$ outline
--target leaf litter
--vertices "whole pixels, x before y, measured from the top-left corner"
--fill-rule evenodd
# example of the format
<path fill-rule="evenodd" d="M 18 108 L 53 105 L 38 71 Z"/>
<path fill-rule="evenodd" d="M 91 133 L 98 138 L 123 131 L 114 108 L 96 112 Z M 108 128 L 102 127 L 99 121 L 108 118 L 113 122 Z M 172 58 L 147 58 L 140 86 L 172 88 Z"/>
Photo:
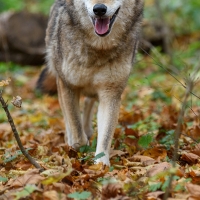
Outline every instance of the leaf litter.
<path fill-rule="evenodd" d="M 53 96 L 41 96 L 34 93 L 33 81 L 25 82 L 19 86 L 14 87 L 9 85 L 10 79 L 0 82 L 5 89 L 4 96 L 8 99 L 12 99 L 11 90 L 17 97 L 17 107 L 9 105 L 13 117 L 20 135 L 23 145 L 28 151 L 30 155 L 34 157 L 45 170 L 42 174 L 32 166 L 20 153 L 17 145 L 5 116 L 0 114 L 0 199 L 18 199 L 22 198 L 55 200 L 60 199 L 109 199 L 118 200 L 118 199 L 155 200 L 162 199 L 168 183 L 170 174 L 174 174 L 170 199 L 186 199 L 195 200 L 200 199 L 200 143 L 198 143 L 200 137 L 199 112 L 199 108 L 194 104 L 193 109 L 188 111 L 182 127 L 182 134 L 180 141 L 179 157 L 177 161 L 177 167 L 173 168 L 171 164 L 174 150 L 173 141 L 174 131 L 177 125 L 177 121 L 180 103 L 169 104 L 158 99 L 153 99 L 153 95 L 159 84 L 153 82 L 151 86 L 143 84 L 142 89 L 132 87 L 143 82 L 136 78 L 135 83 L 132 82 L 128 84 L 122 99 L 123 104 L 120 109 L 119 124 L 115 132 L 110 155 L 111 167 L 106 167 L 101 164 L 95 164 L 96 157 L 94 155 L 96 145 L 97 127 L 96 119 L 93 120 L 94 134 L 90 141 L 90 147 L 84 147 L 78 152 L 73 149 L 64 143 L 64 135 L 65 129 L 62 115 L 57 98 Z M 30 78 L 35 81 L 38 74 L 39 69 L 24 70 L 24 77 L 28 72 Z M 170 76 L 164 75 L 165 80 L 172 80 Z M 173 101 L 176 101 L 172 94 L 169 98 Z M 155 69 L 152 67 L 152 74 Z M 24 100 L 21 105 L 21 98 Z M 29 74 L 28 70 L 33 70 Z M 198 114 L 194 115 L 193 111 Z M 133 103 L 133 96 L 135 99 Z"/>

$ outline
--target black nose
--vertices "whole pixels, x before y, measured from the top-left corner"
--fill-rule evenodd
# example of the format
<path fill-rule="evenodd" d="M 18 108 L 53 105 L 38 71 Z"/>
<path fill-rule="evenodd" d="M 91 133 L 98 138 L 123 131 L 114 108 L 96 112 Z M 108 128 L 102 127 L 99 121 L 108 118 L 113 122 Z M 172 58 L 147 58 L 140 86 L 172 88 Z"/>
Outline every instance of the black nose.
<path fill-rule="evenodd" d="M 106 15 L 105 14 L 107 11 L 107 7 L 103 4 L 96 4 L 93 8 L 93 13 L 94 11 L 95 15 L 100 16 Z"/>

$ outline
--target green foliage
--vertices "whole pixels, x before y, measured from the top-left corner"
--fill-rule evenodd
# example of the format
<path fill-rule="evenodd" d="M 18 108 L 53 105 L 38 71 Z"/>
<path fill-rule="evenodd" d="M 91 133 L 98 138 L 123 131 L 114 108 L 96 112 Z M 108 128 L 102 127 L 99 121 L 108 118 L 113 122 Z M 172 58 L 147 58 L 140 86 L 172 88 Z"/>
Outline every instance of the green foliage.
<path fill-rule="evenodd" d="M 6 152 L 2 157 L 2 159 L 4 163 L 8 163 L 14 161 L 18 156 L 22 155 L 22 152 L 19 150 L 17 150 L 12 156 L 10 152 Z M 29 152 L 27 151 L 32 150 L 32 148 L 27 148 L 26 151 Z"/>
<path fill-rule="evenodd" d="M 99 153 L 99 154 L 94 157 L 93 158 L 93 153 L 91 152 L 95 152 L 97 143 L 97 138 L 95 137 L 92 142 L 91 146 L 86 145 L 81 147 L 80 147 L 79 151 L 83 154 L 84 154 L 84 157 L 80 158 L 81 161 L 91 161 L 93 162 L 102 157 L 105 156 L 104 152 Z"/>
<path fill-rule="evenodd" d="M 93 158 L 93 155 L 91 154 L 90 153 L 82 158 L 79 159 L 82 161 L 92 161 L 93 162 L 102 157 L 106 155 L 104 154 L 106 153 L 102 152 L 98 154 Z"/>
<path fill-rule="evenodd" d="M 115 178 L 111 177 L 113 178 L 109 177 L 99 177 L 98 179 L 97 177 L 97 182 L 98 182 L 102 185 L 106 185 L 116 183 L 118 182 Z"/>
<path fill-rule="evenodd" d="M 25 9 L 26 10 L 33 12 L 41 12 L 47 14 L 49 11 L 51 5 L 53 4 L 54 0 L 21 0 L 20 1 L 16 0 L 3 0 L 5 1 L 0 1 L 0 12 L 8 10 L 13 10 L 17 11 Z"/>
<path fill-rule="evenodd" d="M 104 154 L 106 153 L 102 152 L 98 154 L 92 159 L 95 161 L 100 158 L 106 155 Z"/>
<path fill-rule="evenodd" d="M 76 192 L 68 195 L 69 198 L 80 199 L 82 200 L 87 199 L 91 196 L 91 192 L 84 191 L 82 192 Z"/>
<path fill-rule="evenodd" d="M 3 183 L 8 181 L 8 179 L 4 177 L 0 176 L 0 182 L 4 182 Z"/>
<path fill-rule="evenodd" d="M 7 10 L 12 9 L 17 11 L 22 9 L 25 8 L 25 1 L 19 0 L 21 1 L 13 0 L 2 0 L 4 1 L 0 1 L 0 12 Z"/>
<path fill-rule="evenodd" d="M 152 116 L 148 117 L 146 119 L 138 121 L 138 122 L 128 127 L 145 133 L 153 133 L 153 132 L 158 130 L 159 126 L 159 125 Z"/>
<path fill-rule="evenodd" d="M 7 118 L 6 119 L 6 114 L 3 112 L 1 112 L 0 115 L 0 123 L 5 122 Z"/>
<path fill-rule="evenodd" d="M 160 143 L 164 145 L 167 149 L 168 150 L 172 147 L 170 146 L 174 144 L 174 135 L 175 131 L 173 130 L 171 130 L 166 132 L 166 136 L 161 139 L 160 142 Z"/>
<path fill-rule="evenodd" d="M 162 185 L 162 182 L 158 182 L 158 183 L 151 184 L 149 188 L 149 191 L 154 192 L 160 189 Z"/>
<path fill-rule="evenodd" d="M 18 70 L 22 70 L 20 65 L 19 65 L 12 63 L 6 63 L 0 62 L 0 74 L 3 74 L 9 72 L 17 72 Z"/>
<path fill-rule="evenodd" d="M 171 102 L 171 98 L 170 98 L 167 96 L 166 95 L 164 92 L 158 89 L 154 91 L 152 95 L 152 100 L 158 100 L 158 99 L 162 100 L 162 101 L 167 103 L 170 104 Z"/>
<path fill-rule="evenodd" d="M 174 1 L 159 1 L 160 5 L 161 11 L 165 19 L 170 26 L 173 31 L 178 34 L 181 33 L 186 32 L 186 33 L 195 31 L 199 29 L 200 27 L 200 1 L 194 0 L 178 0 Z M 153 19 L 158 20 L 158 11 L 156 10 L 156 6 L 154 5 L 155 6 L 150 6 L 146 8 L 144 14 L 146 19 Z"/>
<path fill-rule="evenodd" d="M 82 153 L 96 152 L 95 151 L 97 143 L 97 138 L 94 138 L 92 142 L 91 146 L 85 145 L 81 147 L 80 147 L 79 151 Z"/>
<path fill-rule="evenodd" d="M 139 145 L 144 148 L 148 148 L 151 142 L 152 142 L 154 138 L 152 133 L 151 133 L 149 134 L 148 134 L 141 136 L 138 142 Z"/>
<path fill-rule="evenodd" d="M 26 185 L 23 190 L 20 191 L 15 193 L 15 200 L 17 200 L 27 197 L 32 193 L 37 190 L 39 189 L 34 185 Z"/>

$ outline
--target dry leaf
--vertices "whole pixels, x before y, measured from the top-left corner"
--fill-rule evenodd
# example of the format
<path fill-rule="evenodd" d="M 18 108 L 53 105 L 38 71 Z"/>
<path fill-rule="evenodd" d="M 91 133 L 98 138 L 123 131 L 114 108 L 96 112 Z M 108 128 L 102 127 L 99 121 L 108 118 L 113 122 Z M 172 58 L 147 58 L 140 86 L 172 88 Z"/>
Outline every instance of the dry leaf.
<path fill-rule="evenodd" d="M 155 192 L 148 193 L 147 196 L 146 194 L 147 200 L 161 200 L 161 196 L 165 193 L 162 191 L 157 191 Z"/>
<path fill-rule="evenodd" d="M 200 158 L 199 156 L 193 153 L 184 152 L 181 157 L 181 159 L 185 161 L 190 164 L 195 164 L 199 162 Z"/>
<path fill-rule="evenodd" d="M 43 196 L 44 200 L 66 200 L 66 195 L 62 193 L 58 193 L 57 191 L 53 190 L 49 191 L 47 191 L 43 193 Z"/>
<path fill-rule="evenodd" d="M 156 148 L 149 149 L 144 151 L 143 155 L 146 156 L 150 157 L 157 160 L 160 159 L 165 159 L 167 155 L 167 153 L 166 149 L 159 147 L 154 147 Z"/>
<path fill-rule="evenodd" d="M 102 189 L 102 200 L 107 200 L 111 198 L 112 198 L 112 199 L 117 197 L 118 195 L 123 196 L 123 192 L 121 184 L 117 183 L 109 183 L 111 184 L 104 185 Z"/>
<path fill-rule="evenodd" d="M 7 86 L 8 86 L 11 80 L 10 77 L 9 79 L 0 81 L 0 87 Z"/>
<path fill-rule="evenodd" d="M 16 187 L 23 187 L 28 184 L 37 184 L 43 180 L 45 178 L 43 177 L 39 174 L 39 170 L 37 169 L 33 169 L 28 171 L 25 174 L 13 180 L 14 179 L 9 180 L 7 184 L 7 186 Z"/>
<path fill-rule="evenodd" d="M 135 155 L 130 158 L 129 159 L 130 161 L 134 161 L 137 162 L 137 161 L 142 163 L 142 165 L 147 166 L 154 164 L 156 161 L 156 160 L 150 157 L 141 155 Z"/>
<path fill-rule="evenodd" d="M 200 143 L 196 145 L 195 144 L 195 148 L 196 149 L 192 150 L 192 154 L 193 153 L 197 155 L 200 156 Z"/>
<path fill-rule="evenodd" d="M 194 198 L 196 200 L 200 200 L 200 186 L 198 185 L 193 184 L 189 183 L 187 185 L 186 183 L 186 188 L 189 192 L 191 195 L 190 199 Z"/>
<path fill-rule="evenodd" d="M 162 162 L 164 163 L 156 164 L 152 167 L 152 168 L 147 171 L 147 176 L 150 177 L 151 177 L 157 174 L 166 170 L 170 169 L 172 166 L 171 164 L 167 162 Z"/>
<path fill-rule="evenodd" d="M 21 108 L 22 102 L 22 98 L 19 96 L 15 96 L 17 97 L 13 97 L 13 100 L 10 102 L 16 107 Z"/>
<path fill-rule="evenodd" d="M 127 153 L 120 150 L 117 150 L 111 149 L 110 154 L 110 158 L 111 158 L 115 156 L 121 156 L 126 154 Z"/>

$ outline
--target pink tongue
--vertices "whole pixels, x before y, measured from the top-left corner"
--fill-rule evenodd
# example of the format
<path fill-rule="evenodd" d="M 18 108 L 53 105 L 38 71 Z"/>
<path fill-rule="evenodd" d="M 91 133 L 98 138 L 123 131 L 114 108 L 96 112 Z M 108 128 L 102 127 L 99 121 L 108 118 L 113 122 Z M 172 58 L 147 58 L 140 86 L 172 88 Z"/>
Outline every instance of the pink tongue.
<path fill-rule="evenodd" d="M 101 35 L 106 33 L 109 29 L 109 27 L 110 19 L 108 18 L 101 19 L 97 18 L 99 19 L 95 19 L 95 31 L 99 34 Z"/>

